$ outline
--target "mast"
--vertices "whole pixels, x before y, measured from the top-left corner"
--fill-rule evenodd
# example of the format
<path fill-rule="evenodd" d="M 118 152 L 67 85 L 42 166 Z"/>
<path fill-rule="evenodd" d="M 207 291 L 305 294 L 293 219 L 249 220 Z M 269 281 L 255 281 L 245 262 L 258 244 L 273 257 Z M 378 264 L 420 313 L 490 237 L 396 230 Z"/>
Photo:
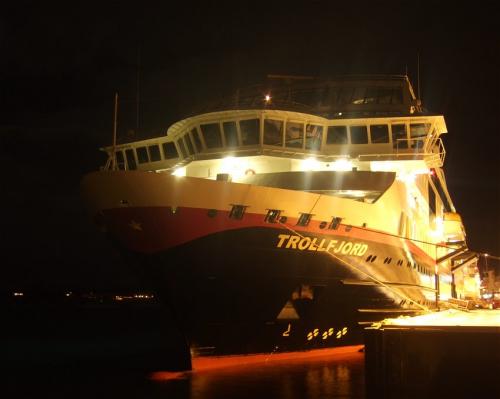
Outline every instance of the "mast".
<path fill-rule="evenodd" d="M 116 160 L 116 149 L 117 127 L 117 123 L 118 101 L 118 94 L 116 91 L 115 95 L 114 108 L 114 113 L 113 134 L 112 150 L 111 159 L 111 170 L 115 170 L 117 169 Z"/>

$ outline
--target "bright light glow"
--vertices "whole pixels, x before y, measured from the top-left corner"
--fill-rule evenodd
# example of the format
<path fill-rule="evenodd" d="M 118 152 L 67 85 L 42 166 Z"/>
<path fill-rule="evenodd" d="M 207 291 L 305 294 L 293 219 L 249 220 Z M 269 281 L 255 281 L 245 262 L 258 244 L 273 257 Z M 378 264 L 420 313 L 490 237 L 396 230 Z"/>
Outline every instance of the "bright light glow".
<path fill-rule="evenodd" d="M 268 94 L 266 94 L 265 97 L 265 101 L 268 102 L 271 100 L 271 96 Z"/>
<path fill-rule="evenodd" d="M 309 158 L 302 161 L 302 170 L 307 171 L 312 171 L 319 170 L 321 165 L 315 158 Z"/>
<path fill-rule="evenodd" d="M 236 181 L 246 176 L 246 171 L 252 169 L 249 164 L 248 161 L 242 158 L 230 157 L 226 157 L 221 160 L 220 171 L 219 173 L 226 173 L 230 175 L 232 180 Z"/>
<path fill-rule="evenodd" d="M 466 312 L 453 309 L 440 312 L 435 312 L 419 316 L 411 317 L 402 317 L 394 319 L 387 319 L 383 321 L 383 325 L 422 326 L 483 326 L 500 327 L 500 310 L 475 310 Z"/>
<path fill-rule="evenodd" d="M 352 162 L 346 159 L 338 159 L 331 164 L 331 169 L 335 171 L 351 171 L 353 166 Z"/>
<path fill-rule="evenodd" d="M 14 291 L 13 296 L 22 296 L 25 295 L 21 292 L 15 292 Z"/>
<path fill-rule="evenodd" d="M 175 169 L 172 175 L 181 177 L 186 176 L 186 168 L 184 167 L 179 168 Z"/>

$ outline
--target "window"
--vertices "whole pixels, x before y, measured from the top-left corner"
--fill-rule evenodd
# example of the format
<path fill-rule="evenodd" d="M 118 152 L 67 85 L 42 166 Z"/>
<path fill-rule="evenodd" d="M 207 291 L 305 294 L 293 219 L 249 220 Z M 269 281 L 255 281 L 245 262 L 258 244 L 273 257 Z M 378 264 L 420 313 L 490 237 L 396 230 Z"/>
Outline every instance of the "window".
<path fill-rule="evenodd" d="M 149 159 L 146 147 L 139 147 L 136 149 L 138 161 L 140 163 L 145 163 L 149 162 Z"/>
<path fill-rule="evenodd" d="M 369 87 L 371 88 L 366 88 L 366 91 L 364 100 L 364 104 L 375 103 L 376 103 L 377 99 L 378 92 L 378 88 L 374 87 Z"/>
<path fill-rule="evenodd" d="M 123 153 L 122 151 L 116 151 L 115 155 L 116 157 L 116 165 L 120 171 L 125 169 L 125 165 Z"/>
<path fill-rule="evenodd" d="M 302 148 L 303 144 L 303 140 L 304 126 L 302 123 L 294 122 L 286 122 L 285 139 L 285 146 L 295 148 Z"/>
<path fill-rule="evenodd" d="M 227 147 L 237 147 L 238 145 L 238 139 L 236 122 L 234 121 L 228 121 L 230 122 L 225 122 L 223 123 L 223 127 L 224 135 Z"/>
<path fill-rule="evenodd" d="M 408 148 L 408 144 L 406 130 L 406 126 L 403 124 L 394 124 L 396 125 L 392 125 L 392 134 L 393 148 L 403 149 L 404 148 Z"/>
<path fill-rule="evenodd" d="M 370 130 L 371 142 L 374 143 L 389 143 L 389 134 L 388 125 L 372 125 L 370 126 Z"/>
<path fill-rule="evenodd" d="M 424 141 L 430 129 L 430 124 L 418 123 L 420 124 L 410 124 L 410 129 L 411 147 L 414 148 L 423 148 Z"/>
<path fill-rule="evenodd" d="M 220 131 L 220 127 L 218 123 L 213 123 L 211 124 L 204 124 L 200 125 L 200 128 L 204 137 L 205 143 L 207 148 L 218 148 L 222 147 L 222 140 Z"/>
<path fill-rule="evenodd" d="M 263 143 L 267 145 L 282 146 L 283 136 L 283 121 L 268 119 L 264 119 L 264 134 Z"/>
<path fill-rule="evenodd" d="M 249 120 L 244 120 L 240 121 L 240 129 L 242 140 L 242 145 L 259 145 L 259 137 L 260 133 L 259 124 L 259 119 L 251 119 Z"/>
<path fill-rule="evenodd" d="M 297 225 L 300 226 L 306 226 L 309 224 L 312 217 L 312 214 L 306 213 L 301 213 L 301 214 L 297 222 Z"/>
<path fill-rule="evenodd" d="M 232 205 L 232 208 L 229 215 L 229 218 L 234 219 L 241 220 L 243 217 L 247 206 L 241 205 Z"/>
<path fill-rule="evenodd" d="M 359 104 L 363 104 L 365 99 L 365 88 L 363 87 L 356 87 L 355 89 L 354 87 L 351 103 L 359 105 Z"/>
<path fill-rule="evenodd" d="M 133 149 L 127 149 L 125 152 L 127 163 L 128 170 L 135 170 L 137 167 L 136 163 Z"/>
<path fill-rule="evenodd" d="M 184 141 L 181 139 L 180 138 L 177 142 L 178 147 L 180 150 L 181 155 L 184 159 L 185 158 L 187 157 L 187 153 L 186 149 L 184 145 Z"/>
<path fill-rule="evenodd" d="M 277 223 L 277 222 L 279 219 L 281 211 L 280 210 L 276 210 L 270 209 L 270 211 L 269 209 L 265 218 L 265 222 L 270 223 Z"/>
<path fill-rule="evenodd" d="M 148 147 L 150 159 L 152 163 L 153 162 L 160 161 L 161 159 L 161 157 L 159 147 L 158 145 L 154 145 Z"/>
<path fill-rule="evenodd" d="M 351 139 L 351 143 L 354 144 L 367 144 L 368 142 L 367 126 L 352 126 L 350 127 Z"/>
<path fill-rule="evenodd" d="M 402 104 L 403 98 L 402 89 L 399 87 L 394 88 L 388 87 L 382 87 L 378 89 L 377 100 L 378 104 Z"/>
<path fill-rule="evenodd" d="M 342 218 L 338 217 L 333 217 L 332 221 L 329 226 L 329 229 L 336 230 L 337 230 L 342 220 Z"/>
<path fill-rule="evenodd" d="M 196 128 L 195 128 L 191 130 L 191 135 L 194 141 L 194 142 L 197 152 L 201 152 L 203 149 L 201 141 Z"/>
<path fill-rule="evenodd" d="M 184 144 L 185 142 L 185 147 L 187 148 L 189 156 L 194 154 L 194 150 L 190 139 L 188 134 L 183 137 Z"/>
<path fill-rule="evenodd" d="M 330 126 L 328 127 L 327 136 L 327 144 L 348 144 L 347 131 L 347 127 L 345 126 Z"/>
<path fill-rule="evenodd" d="M 178 157 L 178 153 L 174 143 L 172 142 L 166 142 L 162 144 L 162 146 L 165 160 L 166 159 L 171 159 L 176 158 Z"/>
<path fill-rule="evenodd" d="M 307 126 L 306 124 L 306 139 L 305 148 L 307 149 L 316 150 L 320 150 L 322 139 L 323 126 L 315 125 L 308 124 Z"/>

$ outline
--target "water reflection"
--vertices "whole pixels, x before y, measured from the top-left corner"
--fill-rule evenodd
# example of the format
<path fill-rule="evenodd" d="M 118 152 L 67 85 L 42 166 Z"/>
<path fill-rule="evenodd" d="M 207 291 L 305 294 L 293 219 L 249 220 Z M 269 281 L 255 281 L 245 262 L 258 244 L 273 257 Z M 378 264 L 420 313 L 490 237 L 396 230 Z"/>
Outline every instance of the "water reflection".
<path fill-rule="evenodd" d="M 221 398 L 280 398 L 284 399 L 307 398 L 364 398 L 364 358 L 362 353 L 353 352 L 333 357 L 319 357 L 311 359 L 287 360 L 209 370 L 184 374 L 183 378 L 171 379 L 152 382 L 160 397 L 170 397 L 196 399 Z"/>
<path fill-rule="evenodd" d="M 254 399 L 273 398 L 277 399 L 338 398 L 364 398 L 364 355 L 357 351 L 330 356 L 317 356 L 313 358 L 295 358 L 240 365 L 227 366 L 220 368 L 208 368 L 188 373 L 164 373 L 163 378 L 154 380 L 143 374 L 117 370 L 96 372 L 88 369 L 30 369 L 14 375 L 4 370 L 2 377 L 7 377 L 0 387 L 1 397 L 34 398 L 62 398 L 69 399 L 84 398 L 88 399 L 103 398 L 194 399 L 228 398 L 241 399 L 250 398 Z"/>

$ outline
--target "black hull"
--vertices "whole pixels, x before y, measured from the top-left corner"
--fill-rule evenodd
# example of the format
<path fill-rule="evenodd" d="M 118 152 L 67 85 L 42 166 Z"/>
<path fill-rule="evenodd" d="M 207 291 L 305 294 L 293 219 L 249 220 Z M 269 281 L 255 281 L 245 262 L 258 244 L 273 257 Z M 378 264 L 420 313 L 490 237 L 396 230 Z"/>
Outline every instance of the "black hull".
<path fill-rule="evenodd" d="M 291 234 L 286 229 L 266 228 L 244 228 L 239 230 L 225 231 L 203 237 L 154 255 L 138 255 L 137 261 L 142 269 L 147 264 L 146 269 L 151 279 L 156 285 L 158 294 L 172 311 L 176 322 L 187 338 L 193 353 L 211 355 L 254 353 L 295 350 L 362 343 L 362 327 L 359 323 L 374 321 L 398 314 L 400 300 L 383 288 L 366 285 L 348 285 L 343 282 L 361 278 L 352 269 L 334 259 L 327 253 L 280 248 L 276 246 L 278 234 Z M 402 249 L 382 244 L 370 244 L 370 251 L 379 256 L 399 256 Z M 362 313 L 361 309 L 373 309 L 371 313 Z M 288 302 L 287 311 L 281 311 Z"/>

